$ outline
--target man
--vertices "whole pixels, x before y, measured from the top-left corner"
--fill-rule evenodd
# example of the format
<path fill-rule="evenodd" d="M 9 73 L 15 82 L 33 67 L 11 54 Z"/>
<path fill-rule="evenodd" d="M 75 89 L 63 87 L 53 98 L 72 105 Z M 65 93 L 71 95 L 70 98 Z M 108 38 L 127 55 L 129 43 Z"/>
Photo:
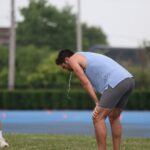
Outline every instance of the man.
<path fill-rule="evenodd" d="M 95 108 L 93 112 L 93 122 L 95 130 L 96 138 L 98 146 L 98 150 L 106 150 L 106 129 L 105 120 L 108 116 L 111 125 L 113 145 L 113 150 L 119 150 L 121 141 L 121 130 L 120 115 L 123 109 L 127 102 L 129 96 L 134 87 L 134 80 L 132 75 L 124 68 L 116 62 L 110 58 L 106 56 L 99 54 L 88 52 L 82 52 L 74 53 L 67 49 L 65 49 L 60 51 L 56 60 L 56 64 L 65 69 L 69 71 L 73 71 L 80 81 L 82 85 L 91 97 L 95 103 Z M 95 92 L 101 93 L 101 99 L 99 100 Z"/>
<path fill-rule="evenodd" d="M 0 148 L 8 147 L 9 145 L 8 144 L 3 137 L 2 132 L 2 123 L 0 121 Z"/>

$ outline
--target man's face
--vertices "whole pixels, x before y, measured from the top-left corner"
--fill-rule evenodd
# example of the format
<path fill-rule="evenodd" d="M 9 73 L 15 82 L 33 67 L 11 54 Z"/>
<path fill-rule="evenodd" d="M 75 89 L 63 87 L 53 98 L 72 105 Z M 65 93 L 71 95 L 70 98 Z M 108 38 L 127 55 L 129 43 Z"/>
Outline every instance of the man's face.
<path fill-rule="evenodd" d="M 62 63 L 60 66 L 65 70 L 72 71 L 72 69 L 69 64 L 65 63 Z"/>

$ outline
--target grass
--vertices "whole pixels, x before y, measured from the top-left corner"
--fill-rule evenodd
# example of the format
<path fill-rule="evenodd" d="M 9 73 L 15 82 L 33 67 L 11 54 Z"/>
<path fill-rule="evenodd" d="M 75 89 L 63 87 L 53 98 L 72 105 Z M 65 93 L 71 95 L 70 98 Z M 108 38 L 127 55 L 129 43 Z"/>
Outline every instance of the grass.
<path fill-rule="evenodd" d="M 94 137 L 93 136 L 89 136 L 71 135 L 61 135 L 41 134 L 6 134 L 5 137 L 7 140 L 10 146 L 11 147 L 5 149 L 12 150 L 97 150 L 96 142 Z M 124 138 L 122 141 L 121 150 L 150 150 L 150 138 Z M 112 150 L 112 145 L 111 138 L 108 138 L 107 141 L 107 148 L 108 150 Z"/>

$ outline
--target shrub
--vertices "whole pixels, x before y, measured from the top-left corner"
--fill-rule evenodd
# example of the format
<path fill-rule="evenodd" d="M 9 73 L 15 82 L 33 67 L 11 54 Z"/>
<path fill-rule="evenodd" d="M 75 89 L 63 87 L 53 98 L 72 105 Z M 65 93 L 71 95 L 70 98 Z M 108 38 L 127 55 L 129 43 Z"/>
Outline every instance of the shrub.
<path fill-rule="evenodd" d="M 66 90 L 62 89 L 58 90 L 59 89 L 55 89 L 51 90 L 18 90 L 11 92 L 10 92 L 6 90 L 0 91 L 0 109 L 12 109 L 17 110 L 21 109 L 28 110 L 34 109 L 32 110 L 57 109 L 69 109 L 73 110 L 75 109 L 79 110 L 83 110 L 87 109 L 90 110 L 94 108 L 94 104 L 90 97 L 82 90 L 72 90 L 70 94 L 71 98 L 72 99 L 67 99 Z M 126 109 L 133 110 L 150 110 L 150 90 L 145 90 L 141 91 L 139 90 L 135 90 L 130 97 L 127 105 Z"/>

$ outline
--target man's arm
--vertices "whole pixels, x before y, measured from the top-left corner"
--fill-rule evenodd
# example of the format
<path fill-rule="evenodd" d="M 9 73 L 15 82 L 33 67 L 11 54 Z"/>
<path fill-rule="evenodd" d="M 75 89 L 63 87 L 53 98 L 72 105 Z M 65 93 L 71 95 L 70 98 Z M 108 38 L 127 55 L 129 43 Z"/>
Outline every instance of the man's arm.
<path fill-rule="evenodd" d="M 78 78 L 79 78 L 80 82 L 84 88 L 88 93 L 90 96 L 94 101 L 96 105 L 99 104 L 99 101 L 95 92 L 92 85 L 91 84 L 89 80 L 86 76 L 82 68 L 78 63 L 78 62 L 72 59 L 70 59 L 69 63 L 74 72 Z"/>

